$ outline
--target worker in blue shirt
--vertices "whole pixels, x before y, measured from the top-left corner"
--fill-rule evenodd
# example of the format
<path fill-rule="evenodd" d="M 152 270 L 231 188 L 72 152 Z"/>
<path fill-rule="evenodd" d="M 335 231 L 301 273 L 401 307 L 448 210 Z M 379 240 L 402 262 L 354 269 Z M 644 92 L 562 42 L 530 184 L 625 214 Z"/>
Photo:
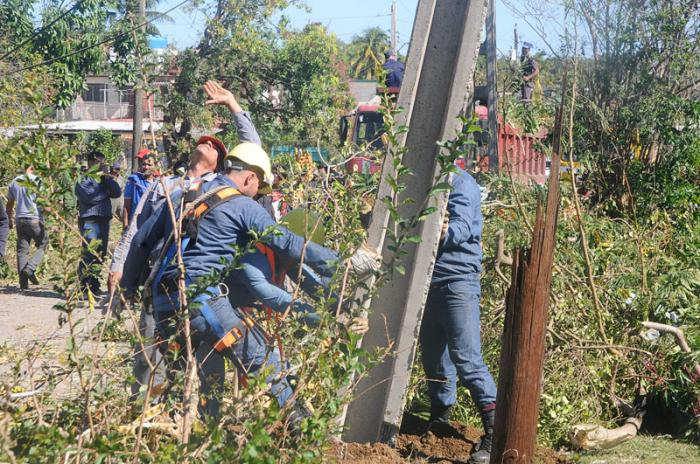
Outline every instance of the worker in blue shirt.
<path fill-rule="evenodd" d="M 141 198 L 148 190 L 151 184 L 156 180 L 154 175 L 155 163 L 155 155 L 147 149 L 141 149 L 136 156 L 138 160 L 138 170 L 130 175 L 127 180 L 124 189 L 124 202 L 122 214 L 122 221 L 124 230 L 126 231 L 133 217 L 136 208 Z"/>
<path fill-rule="evenodd" d="M 225 281 L 228 291 L 228 300 L 234 308 L 242 308 L 250 314 L 270 320 L 275 320 L 288 309 L 293 313 L 300 314 L 303 321 L 310 326 L 316 326 L 321 318 L 310 304 L 294 298 L 284 287 L 285 276 L 289 276 L 292 280 L 299 283 L 300 289 L 315 299 L 328 286 L 330 279 L 321 277 L 305 264 L 299 267 L 298 263 L 283 259 L 265 244 L 257 243 L 255 249 L 242 256 L 238 265 L 230 272 Z M 207 346 L 202 352 L 207 361 L 200 364 L 200 375 L 208 380 L 201 383 L 200 394 L 208 399 L 203 410 L 204 414 L 212 418 L 218 417 L 220 405 L 218 399 L 224 387 L 225 369 L 224 356 Z M 312 230 L 313 225 L 305 230 L 298 227 L 300 221 L 288 220 L 282 224 L 298 236 L 303 236 L 322 246 L 325 235 L 322 224 Z M 306 210 L 296 209 L 289 214 L 296 218 L 306 215 Z M 301 281 L 297 278 L 301 268 Z M 282 354 L 283 348 L 280 344 L 278 348 Z M 312 218 L 313 214 L 308 214 L 307 218 Z M 268 210 L 268 215 L 274 218 Z M 252 313 L 256 309 L 263 309 Z"/>
<path fill-rule="evenodd" d="M 216 177 L 215 172 L 223 166 L 223 160 L 226 153 L 226 147 L 220 140 L 209 136 L 203 136 L 199 140 L 183 175 L 177 173 L 152 184 L 146 193 L 135 205 L 133 214 L 135 218 L 129 225 L 114 251 L 110 272 L 110 282 L 113 287 L 121 280 L 128 252 L 136 232 L 165 203 L 166 191 L 175 197 L 180 194 L 182 188 L 189 189 L 191 185 L 212 180 Z M 132 386 L 132 398 L 136 398 L 142 386 L 149 385 L 152 373 L 151 366 L 157 365 L 159 356 L 155 341 L 155 321 L 152 309 L 148 304 L 143 304 L 138 327 L 143 340 L 136 344 L 133 371 L 133 375 L 136 381 Z M 208 81 L 203 88 L 208 96 L 207 105 L 218 105 L 225 106 L 230 110 L 240 141 L 261 144 L 260 138 L 249 113 L 243 110 L 232 93 L 213 81 Z M 135 286 L 143 282 L 144 276 L 132 273 L 126 278 Z M 158 255 L 160 248 L 156 246 L 151 255 L 155 259 Z M 159 384 L 162 379 L 157 375 L 153 385 Z"/>
<path fill-rule="evenodd" d="M 299 263 L 303 252 L 305 263 L 323 276 L 331 276 L 338 260 L 337 254 L 312 242 L 305 245 L 303 239 L 283 228 L 273 235 L 268 233 L 277 225 L 265 210 L 251 198 L 264 189 L 268 189 L 272 182 L 269 158 L 260 146 L 250 143 L 241 143 L 227 157 L 225 172 L 203 186 L 202 193 L 225 190 L 237 192 L 203 214 L 195 225 L 196 237 L 188 236 L 182 254 L 187 286 L 209 285 L 204 292 L 194 298 L 195 305 L 190 307 L 190 322 L 194 347 L 209 346 L 232 360 L 242 374 L 256 373 L 265 365 L 271 366 L 273 371 L 268 379 L 271 384 L 271 392 L 282 406 L 293 392 L 285 377 L 279 375 L 282 370 L 278 351 L 269 352 L 266 336 L 255 323 L 238 308 L 234 308 L 226 297 L 228 290 L 225 285 L 211 285 L 205 282 L 219 281 L 226 267 L 232 263 L 237 253 L 235 246 L 245 248 L 249 243 L 253 234 L 265 234 L 265 244 L 280 255 Z M 171 337 L 178 334 L 174 315 L 179 311 L 178 296 L 178 266 L 169 263 L 173 249 L 161 265 L 152 287 L 153 303 L 159 330 L 164 337 Z M 145 223 L 134 237 L 127 260 L 127 266 L 138 273 L 138 267 L 163 235 L 168 237 L 172 228 L 169 211 L 162 207 L 160 212 Z M 377 253 L 360 248 L 351 260 L 353 270 L 362 274 L 378 268 Z M 133 284 L 122 278 L 122 284 L 127 295 L 136 290 Z M 207 383 L 206 377 L 199 380 Z"/>
<path fill-rule="evenodd" d="M 83 289 L 89 290 L 96 295 L 100 293 L 100 283 L 94 269 L 89 269 L 95 264 L 101 263 L 106 256 L 108 245 L 110 221 L 112 217 L 112 211 L 111 198 L 118 198 L 121 194 L 121 187 L 109 174 L 109 167 L 104 163 L 105 158 L 102 153 L 94 151 L 87 155 L 88 171 L 100 167 L 97 173 L 99 181 L 92 176 L 86 176 L 75 185 L 75 193 L 78 201 L 80 233 L 83 239 L 83 251 L 78 271 Z M 97 254 L 90 250 L 90 243 L 99 240 Z"/>
<path fill-rule="evenodd" d="M 392 87 L 400 87 L 404 76 L 404 72 L 405 68 L 403 63 L 399 62 L 395 51 L 390 50 L 385 52 L 385 62 L 382 66 L 386 73 L 385 80 L 385 84 L 387 88 Z"/>
<path fill-rule="evenodd" d="M 428 392 L 431 402 L 431 424 L 448 423 L 450 410 L 456 401 L 456 378 L 467 387 L 480 412 L 485 434 L 468 462 L 476 464 L 489 463 L 496 403 L 496 385 L 481 355 L 480 336 L 480 280 L 482 253 L 481 246 L 483 220 L 480 208 L 480 188 L 471 175 L 459 168 L 451 178 L 452 191 L 449 196 L 447 207 L 448 228 L 444 228 L 435 264 L 422 322 L 420 337 L 422 349 L 422 362 L 428 381 Z"/>

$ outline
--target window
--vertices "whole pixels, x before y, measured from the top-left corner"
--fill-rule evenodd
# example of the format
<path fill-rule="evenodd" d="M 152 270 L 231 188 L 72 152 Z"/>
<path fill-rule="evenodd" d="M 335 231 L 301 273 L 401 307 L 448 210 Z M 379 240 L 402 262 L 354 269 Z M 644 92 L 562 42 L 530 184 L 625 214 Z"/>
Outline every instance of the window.
<path fill-rule="evenodd" d="M 133 90 L 131 89 L 120 89 L 118 90 L 119 98 L 119 103 L 127 103 L 127 104 L 133 101 Z"/>
<path fill-rule="evenodd" d="M 365 113 L 361 113 L 358 118 L 357 137 L 356 144 L 368 143 L 373 149 L 383 149 L 383 142 L 380 138 L 384 132 L 384 126 L 383 115 L 380 113 L 373 113 L 367 112 Z"/>
<path fill-rule="evenodd" d="M 89 102 L 105 102 L 106 96 L 107 84 L 88 84 L 88 89 L 84 92 L 82 96 L 84 101 Z"/>

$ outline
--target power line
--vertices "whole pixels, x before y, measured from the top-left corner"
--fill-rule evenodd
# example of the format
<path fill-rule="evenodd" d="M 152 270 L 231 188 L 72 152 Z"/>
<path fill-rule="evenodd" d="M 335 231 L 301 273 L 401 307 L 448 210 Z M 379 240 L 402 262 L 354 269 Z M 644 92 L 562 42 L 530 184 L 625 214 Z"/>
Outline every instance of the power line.
<path fill-rule="evenodd" d="M 117 39 L 153 22 L 168 14 L 192 0 L 184 0 L 173 7 L 165 11 L 142 23 L 138 24 L 127 30 L 96 43 L 92 45 L 86 46 L 80 49 L 58 57 L 52 58 L 36 64 L 28 66 L 2 74 L 0 77 L 6 77 L 21 72 L 37 68 L 76 55 L 93 48 L 112 42 Z"/>
<path fill-rule="evenodd" d="M 52 26 L 57 22 L 73 11 L 78 5 L 78 0 L 73 5 L 73 6 L 61 14 L 56 18 L 48 24 L 42 27 L 37 30 L 28 38 L 22 42 L 14 48 L 0 57 L 0 61 L 2 61 L 23 47 L 35 38 L 40 34 L 46 29 Z"/>
<path fill-rule="evenodd" d="M 334 20 L 357 19 L 363 19 L 381 17 L 385 17 L 392 16 L 389 14 L 379 14 L 375 15 L 354 16 L 338 17 L 313 18 L 302 18 L 290 19 L 290 22 L 300 22 L 304 21 L 311 22 L 330 21 Z"/>

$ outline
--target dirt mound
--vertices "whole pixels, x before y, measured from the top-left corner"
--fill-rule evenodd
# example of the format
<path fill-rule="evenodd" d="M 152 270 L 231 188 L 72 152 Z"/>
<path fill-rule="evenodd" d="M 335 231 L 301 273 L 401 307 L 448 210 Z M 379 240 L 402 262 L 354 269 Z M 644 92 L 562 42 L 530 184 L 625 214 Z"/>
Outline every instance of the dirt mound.
<path fill-rule="evenodd" d="M 453 421 L 450 426 L 434 427 L 429 431 L 425 420 L 410 414 L 405 414 L 400 433 L 393 448 L 383 443 L 367 444 L 350 443 L 344 444 L 338 448 L 336 457 L 341 464 L 368 464 L 372 463 L 387 464 L 414 462 L 445 463 L 466 463 L 473 447 L 478 443 L 482 431 Z M 535 462 L 543 464 L 558 464 L 566 461 L 552 450 L 545 448 L 538 448 Z"/>

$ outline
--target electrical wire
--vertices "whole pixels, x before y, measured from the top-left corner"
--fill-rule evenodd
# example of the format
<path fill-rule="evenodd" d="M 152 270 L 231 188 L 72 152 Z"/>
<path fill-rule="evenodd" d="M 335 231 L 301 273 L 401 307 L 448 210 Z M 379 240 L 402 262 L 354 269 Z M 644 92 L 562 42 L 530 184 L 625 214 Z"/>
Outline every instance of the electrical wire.
<path fill-rule="evenodd" d="M 173 7 L 157 15 L 152 18 L 125 31 L 98 42 L 92 45 L 86 46 L 80 49 L 61 56 L 49 59 L 36 64 L 17 69 L 0 75 L 0 77 L 5 77 L 25 71 L 34 69 L 81 53 L 88 50 L 111 42 L 155 21 L 168 14 L 180 7 L 191 1 L 192 0 L 184 0 Z"/>
<path fill-rule="evenodd" d="M 4 60 L 8 57 L 13 54 L 35 38 L 45 30 L 52 26 L 57 22 L 73 11 L 78 5 L 78 0 L 73 5 L 73 6 L 61 14 L 47 25 L 43 26 L 34 32 L 30 37 L 26 39 L 18 45 L 0 57 L 0 61 Z"/>

